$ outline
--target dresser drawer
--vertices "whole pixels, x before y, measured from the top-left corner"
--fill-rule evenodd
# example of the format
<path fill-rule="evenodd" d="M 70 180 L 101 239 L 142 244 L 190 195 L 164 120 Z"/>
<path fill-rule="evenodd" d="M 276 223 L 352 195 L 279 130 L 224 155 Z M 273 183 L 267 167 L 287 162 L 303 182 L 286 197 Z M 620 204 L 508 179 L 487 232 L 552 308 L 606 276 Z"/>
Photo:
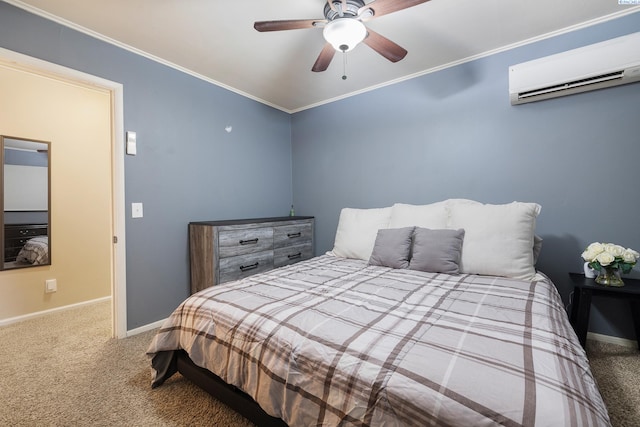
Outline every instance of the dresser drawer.
<path fill-rule="evenodd" d="M 21 248 L 33 237 L 29 237 L 25 238 L 7 238 L 5 241 L 5 249 L 9 247 L 16 247 Z"/>
<path fill-rule="evenodd" d="M 18 238 L 33 237 L 47 234 L 47 225 L 36 225 L 38 226 L 28 225 L 19 226 L 13 225 L 5 226 L 5 239 L 14 238 Z"/>
<path fill-rule="evenodd" d="M 274 243 L 274 248 L 280 248 L 288 246 L 302 244 L 302 243 L 311 242 L 313 232 L 311 222 L 303 223 L 273 227 L 274 231 L 273 239 Z"/>
<path fill-rule="evenodd" d="M 279 267 L 295 263 L 304 260 L 312 258 L 313 254 L 313 246 L 310 241 L 309 243 L 298 245 L 274 249 L 274 267 Z"/>
<path fill-rule="evenodd" d="M 240 279 L 250 276 L 254 274 L 270 270 L 274 268 L 274 259 L 272 250 L 268 250 L 262 252 L 239 256 L 224 258 L 220 259 L 219 272 L 219 279 L 218 283 L 222 283 Z"/>
<path fill-rule="evenodd" d="M 253 228 L 233 230 L 220 230 L 218 235 L 219 255 L 220 258 L 232 257 L 265 251 L 273 248 L 273 227 L 265 227 L 263 228 Z"/>

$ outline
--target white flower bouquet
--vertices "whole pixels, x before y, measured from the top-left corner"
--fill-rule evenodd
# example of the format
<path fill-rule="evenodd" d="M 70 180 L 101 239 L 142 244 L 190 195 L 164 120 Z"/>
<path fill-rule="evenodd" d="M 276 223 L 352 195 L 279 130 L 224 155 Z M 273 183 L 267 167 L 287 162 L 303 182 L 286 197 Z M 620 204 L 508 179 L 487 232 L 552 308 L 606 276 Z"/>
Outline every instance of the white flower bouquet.
<path fill-rule="evenodd" d="M 582 254 L 582 258 L 588 263 L 589 267 L 600 272 L 603 268 L 609 270 L 609 269 L 618 270 L 626 274 L 633 268 L 640 257 L 640 253 L 632 249 L 623 247 L 615 244 L 594 242 L 590 244 Z"/>

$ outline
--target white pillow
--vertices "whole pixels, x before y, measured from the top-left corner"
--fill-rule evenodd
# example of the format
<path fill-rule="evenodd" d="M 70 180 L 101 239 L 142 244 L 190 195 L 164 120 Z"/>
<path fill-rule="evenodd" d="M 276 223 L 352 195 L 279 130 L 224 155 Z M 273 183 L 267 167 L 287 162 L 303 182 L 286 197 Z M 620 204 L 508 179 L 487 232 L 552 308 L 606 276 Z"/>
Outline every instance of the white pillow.
<path fill-rule="evenodd" d="M 460 209 L 461 208 L 468 205 L 483 205 L 483 203 L 468 199 L 448 199 L 443 203 L 445 203 L 447 212 L 447 228 L 453 228 L 451 224 L 451 211 L 456 208 Z"/>
<path fill-rule="evenodd" d="M 391 213 L 391 207 L 384 208 L 364 209 L 343 208 L 341 212 L 332 253 L 339 257 L 360 259 L 368 261 L 372 253 L 377 235 L 379 229 L 384 229 L 389 228 L 389 221 Z"/>
<path fill-rule="evenodd" d="M 397 203 L 392 206 L 391 211 L 391 216 L 389 224 L 389 228 L 401 228 L 414 226 L 432 229 L 442 229 L 446 228 L 448 221 L 448 213 L 445 202 L 438 202 L 433 204 L 423 205 L 414 205 Z"/>
<path fill-rule="evenodd" d="M 465 230 L 460 267 L 461 273 L 503 276 L 526 280 L 531 280 L 535 275 L 533 251 L 536 219 L 541 209 L 540 205 L 533 203 L 514 202 L 509 204 L 497 205 L 474 203 L 462 203 L 453 200 L 448 206 L 450 213 L 450 221 L 449 228 L 457 229 L 461 228 Z"/>

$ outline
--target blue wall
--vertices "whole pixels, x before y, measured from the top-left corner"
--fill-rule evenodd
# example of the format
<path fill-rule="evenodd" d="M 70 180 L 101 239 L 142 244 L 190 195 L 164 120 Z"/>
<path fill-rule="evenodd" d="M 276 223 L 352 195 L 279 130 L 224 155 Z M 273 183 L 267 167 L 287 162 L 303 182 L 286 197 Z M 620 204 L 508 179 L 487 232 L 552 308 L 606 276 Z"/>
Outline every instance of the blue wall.
<path fill-rule="evenodd" d="M 1 47 L 124 84 L 124 130 L 137 131 L 138 155 L 125 158 L 125 181 L 127 252 L 127 292 L 128 330 L 165 318 L 189 293 L 189 274 L 187 225 L 189 221 L 232 218 L 287 215 L 291 204 L 291 156 L 289 115 L 173 69 L 0 2 L 0 47 Z M 144 219 L 131 219 L 129 207 L 132 202 L 144 202 Z M 234 126 L 231 134 L 224 131 L 226 125 Z"/>
<path fill-rule="evenodd" d="M 567 271 L 582 271 L 581 251 L 591 241 L 610 241 L 640 250 L 639 212 L 640 160 L 640 83 L 518 106 L 510 106 L 508 94 L 508 67 L 521 62 L 638 31 L 640 27 L 640 12 L 626 17 L 491 56 L 296 114 L 292 117 L 293 197 L 299 214 L 316 215 L 316 254 L 332 249 L 339 212 L 342 207 L 383 207 L 398 202 L 422 204 L 450 198 L 469 198 L 488 203 L 504 203 L 514 201 L 535 201 L 543 206 L 536 231 L 545 239 L 538 267 L 554 280 L 567 304 L 571 288 Z M 633 332 L 628 306 L 600 299 L 593 304 L 591 329 L 596 332 L 632 338 Z"/>
<path fill-rule="evenodd" d="M 536 201 L 544 207 L 536 230 L 545 239 L 539 267 L 553 278 L 567 303 L 570 289 L 566 272 L 581 270 L 580 252 L 591 240 L 611 241 L 639 249 L 640 171 L 636 164 L 640 154 L 640 120 L 640 83 L 515 107 L 509 105 L 507 69 L 510 65 L 637 31 L 640 26 L 640 13 L 594 26 L 289 116 L 284 113 L 149 60 L 0 2 L 0 46 L 124 84 L 125 129 L 138 132 L 138 155 L 125 159 L 126 203 L 144 202 L 144 219 L 127 219 L 127 281 L 128 329 L 132 329 L 166 317 L 189 292 L 187 222 L 197 220 L 286 215 L 293 196 L 297 214 L 316 216 L 316 254 L 331 249 L 341 207 L 378 207 L 398 202 L 427 203 L 454 197 L 470 198 L 489 203 Z M 616 301 L 598 300 L 592 312 L 592 331 L 632 338 L 629 310 Z M 233 133 L 223 131 L 226 125 L 233 125 Z"/>

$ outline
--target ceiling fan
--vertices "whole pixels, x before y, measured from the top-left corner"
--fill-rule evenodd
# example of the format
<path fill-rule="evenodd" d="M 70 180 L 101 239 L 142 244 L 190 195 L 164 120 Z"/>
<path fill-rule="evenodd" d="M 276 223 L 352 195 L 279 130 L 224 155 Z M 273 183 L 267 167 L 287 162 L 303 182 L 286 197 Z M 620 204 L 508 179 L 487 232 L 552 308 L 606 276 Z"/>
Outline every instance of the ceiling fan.
<path fill-rule="evenodd" d="M 406 56 L 407 51 L 399 45 L 366 27 L 364 23 L 381 16 L 421 4 L 430 0 L 374 0 L 365 4 L 365 0 L 327 0 L 324 9 L 324 19 L 308 19 L 265 21 L 258 21 L 254 23 L 254 27 L 257 31 L 262 32 L 314 28 L 323 28 L 323 35 L 326 42 L 311 70 L 317 72 L 325 71 L 331 62 L 336 51 L 348 52 L 362 42 L 387 59 L 392 62 L 398 62 Z"/>

